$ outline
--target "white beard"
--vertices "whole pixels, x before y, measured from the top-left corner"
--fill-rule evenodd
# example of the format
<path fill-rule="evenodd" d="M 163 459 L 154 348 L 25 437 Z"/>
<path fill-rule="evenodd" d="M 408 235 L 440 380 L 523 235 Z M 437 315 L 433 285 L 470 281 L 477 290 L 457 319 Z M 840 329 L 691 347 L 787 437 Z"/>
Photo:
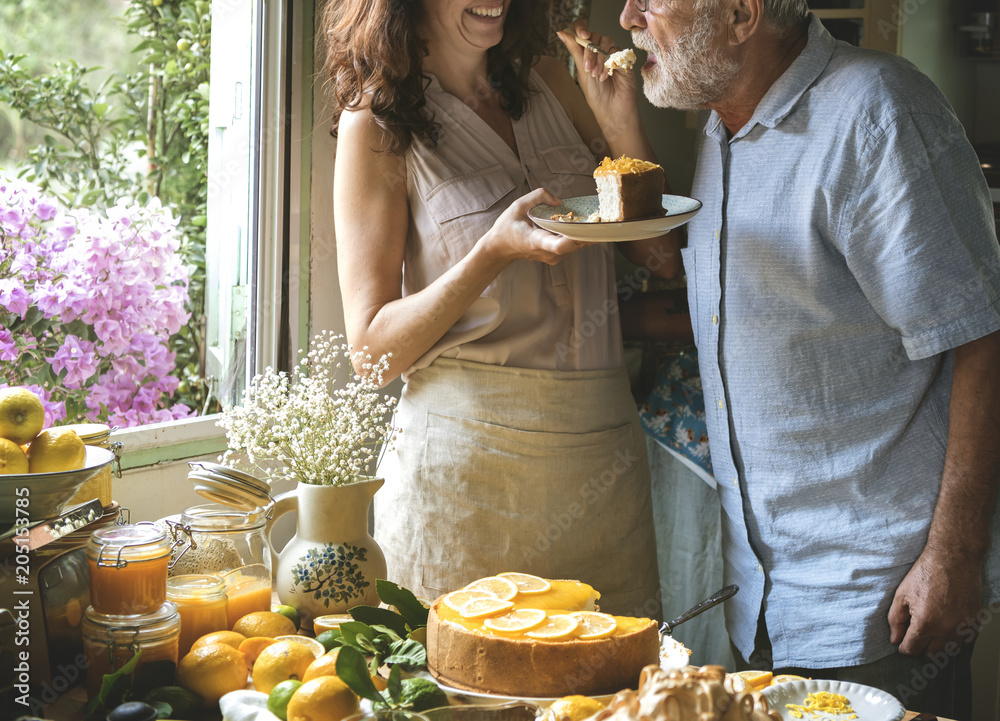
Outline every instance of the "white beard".
<path fill-rule="evenodd" d="M 633 43 L 638 47 L 656 55 L 656 62 L 652 68 L 642 70 L 644 94 L 653 105 L 688 110 L 701 108 L 720 99 L 729 88 L 741 67 L 741 63 L 712 48 L 713 12 L 703 13 L 693 21 L 688 31 L 678 38 L 669 51 L 659 47 L 651 33 L 647 30 L 633 32 Z"/>

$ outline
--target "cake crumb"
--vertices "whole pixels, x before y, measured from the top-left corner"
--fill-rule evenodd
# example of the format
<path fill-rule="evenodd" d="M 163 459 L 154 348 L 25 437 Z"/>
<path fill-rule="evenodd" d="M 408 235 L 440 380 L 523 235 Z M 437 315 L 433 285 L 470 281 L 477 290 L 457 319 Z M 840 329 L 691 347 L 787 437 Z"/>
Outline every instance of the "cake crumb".
<path fill-rule="evenodd" d="M 626 71 L 631 69 L 636 61 L 635 52 L 631 49 L 626 49 L 613 53 L 605 62 L 605 67 L 609 70 L 609 75 L 613 75 L 615 70 L 622 70 Z"/>

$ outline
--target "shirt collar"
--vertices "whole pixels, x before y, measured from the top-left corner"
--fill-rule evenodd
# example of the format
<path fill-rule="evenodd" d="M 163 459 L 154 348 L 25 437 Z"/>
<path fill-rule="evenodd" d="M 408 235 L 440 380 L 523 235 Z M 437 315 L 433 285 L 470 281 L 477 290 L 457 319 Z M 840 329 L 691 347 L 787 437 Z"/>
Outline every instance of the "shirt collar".
<path fill-rule="evenodd" d="M 807 44 L 800 54 L 783 74 L 773 84 L 759 103 L 749 121 L 732 139 L 736 140 L 746 135 L 758 124 L 772 129 L 791 112 L 807 90 L 826 68 L 832 56 L 837 42 L 814 14 L 810 13 Z M 725 137 L 725 128 L 718 113 L 713 110 L 706 125 L 706 134 L 720 140 Z"/>

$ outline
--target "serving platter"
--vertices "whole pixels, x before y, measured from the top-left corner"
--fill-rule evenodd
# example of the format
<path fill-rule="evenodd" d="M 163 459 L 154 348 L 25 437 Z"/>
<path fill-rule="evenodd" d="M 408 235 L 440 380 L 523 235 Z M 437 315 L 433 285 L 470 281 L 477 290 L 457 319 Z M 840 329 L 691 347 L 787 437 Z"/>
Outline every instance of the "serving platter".
<path fill-rule="evenodd" d="M 451 687 L 438 680 L 434 679 L 440 688 L 446 693 L 453 704 L 498 706 L 522 703 L 532 704 L 542 710 L 547 708 L 561 697 L 522 697 L 470 691 Z M 609 704 L 615 694 L 589 696 L 605 705 Z"/>
<path fill-rule="evenodd" d="M 614 242 L 638 240 L 659 236 L 691 220 L 701 209 L 702 203 L 694 198 L 664 194 L 662 198 L 662 205 L 665 210 L 665 215 L 642 219 L 616 222 L 587 222 L 586 219 L 598 211 L 599 203 L 597 195 L 579 196 L 564 199 L 561 205 L 555 207 L 543 204 L 537 205 L 528 211 L 528 216 L 537 226 L 554 233 L 558 233 L 575 240 L 590 242 Z M 567 214 L 571 212 L 582 221 L 553 220 L 551 216 Z"/>
<path fill-rule="evenodd" d="M 856 721 L 899 721 L 904 718 L 905 710 L 900 702 L 890 694 L 872 687 L 850 682 L 813 679 L 809 680 L 791 681 L 764 688 L 761 693 L 768 701 L 770 708 L 776 712 L 786 721 L 798 721 L 786 704 L 803 705 L 808 694 L 826 691 L 844 696 L 856 713 Z M 826 713 L 819 713 L 815 715 L 808 714 L 804 717 L 812 721 L 830 721 L 847 718 L 843 715 Z"/>

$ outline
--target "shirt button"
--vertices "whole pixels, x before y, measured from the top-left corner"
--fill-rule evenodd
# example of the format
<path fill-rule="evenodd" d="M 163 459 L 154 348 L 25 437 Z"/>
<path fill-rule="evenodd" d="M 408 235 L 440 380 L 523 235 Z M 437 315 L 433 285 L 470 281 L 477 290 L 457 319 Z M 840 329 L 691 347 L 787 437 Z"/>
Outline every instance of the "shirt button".
<path fill-rule="evenodd" d="M 714 325 L 718 325 L 719 321 L 718 315 L 717 314 L 713 314 L 712 319 L 712 321 Z"/>
<path fill-rule="evenodd" d="M 720 398 L 718 401 L 718 408 L 721 409 L 719 410 L 724 409 L 724 403 L 723 399 Z"/>
<path fill-rule="evenodd" d="M 739 488 L 739 481 L 738 476 L 736 477 L 734 477 L 733 482 L 735 487 Z"/>
<path fill-rule="evenodd" d="M 762 573 L 763 571 L 762 565 L 758 564 L 758 571 Z"/>

